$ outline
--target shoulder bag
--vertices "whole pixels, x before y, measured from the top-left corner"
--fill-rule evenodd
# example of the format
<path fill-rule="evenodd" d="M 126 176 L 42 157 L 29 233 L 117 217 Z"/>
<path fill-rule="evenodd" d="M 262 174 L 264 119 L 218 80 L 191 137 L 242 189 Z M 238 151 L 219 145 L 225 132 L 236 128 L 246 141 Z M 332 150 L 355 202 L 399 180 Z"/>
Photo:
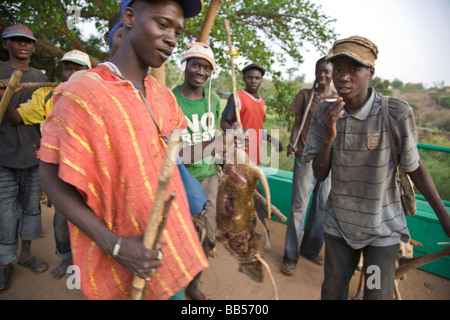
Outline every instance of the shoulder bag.
<path fill-rule="evenodd" d="M 401 198 L 403 208 L 406 216 L 410 216 L 415 214 L 417 210 L 416 206 L 416 202 L 414 189 L 414 185 L 407 173 L 406 173 L 400 169 L 398 154 L 395 141 L 393 135 L 390 124 L 390 117 L 388 108 L 388 104 L 389 96 L 382 96 L 382 101 L 381 106 L 383 118 L 389 137 L 392 154 L 395 162 L 396 170 L 396 179 L 400 188 Z"/>

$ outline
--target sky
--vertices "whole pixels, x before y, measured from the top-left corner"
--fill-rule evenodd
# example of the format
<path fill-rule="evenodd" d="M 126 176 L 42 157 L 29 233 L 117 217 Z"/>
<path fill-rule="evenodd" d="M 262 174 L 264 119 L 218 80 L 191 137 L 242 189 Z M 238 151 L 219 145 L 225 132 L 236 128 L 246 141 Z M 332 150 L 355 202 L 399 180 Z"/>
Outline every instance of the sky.
<path fill-rule="evenodd" d="M 423 83 L 426 88 L 432 87 L 437 83 L 444 81 L 446 86 L 450 86 L 450 41 L 449 37 L 450 27 L 450 0 L 310 0 L 314 4 L 323 6 L 321 11 L 331 18 L 338 20 L 331 25 L 340 39 L 354 35 L 358 35 L 368 38 L 378 46 L 379 55 L 375 65 L 375 75 L 382 79 L 391 81 L 398 79 L 405 83 Z M 304 51 L 305 63 L 300 65 L 296 75 L 305 75 L 305 80 L 312 83 L 314 79 L 314 69 L 315 63 L 323 54 L 310 47 L 310 52 Z"/>

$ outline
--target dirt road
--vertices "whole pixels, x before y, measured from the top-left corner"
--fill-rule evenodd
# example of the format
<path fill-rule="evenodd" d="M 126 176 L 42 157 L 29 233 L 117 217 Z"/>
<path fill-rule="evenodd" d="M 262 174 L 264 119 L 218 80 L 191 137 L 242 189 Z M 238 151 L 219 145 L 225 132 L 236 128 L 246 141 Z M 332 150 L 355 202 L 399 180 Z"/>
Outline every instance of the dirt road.
<path fill-rule="evenodd" d="M 66 276 L 58 281 L 52 278 L 50 270 L 58 264 L 59 260 L 54 253 L 55 249 L 52 222 L 54 209 L 43 206 L 43 217 L 45 236 L 33 242 L 32 247 L 33 254 L 49 263 L 50 269 L 42 274 L 36 275 L 14 263 L 14 272 L 12 286 L 6 293 L 0 294 L 0 300 L 83 300 L 83 296 L 79 289 L 68 289 Z M 267 272 L 264 272 L 264 283 L 256 283 L 243 274 L 239 273 L 237 263 L 220 243 L 218 244 L 216 257 L 210 259 L 210 267 L 203 272 L 200 287 L 210 300 L 274 300 L 274 288 Z M 276 284 L 279 300 L 320 300 L 320 290 L 323 279 L 323 267 L 318 266 L 307 260 L 301 258 L 294 275 L 289 277 L 282 274 L 279 270 L 282 258 L 286 225 L 272 220 L 266 220 L 271 233 L 272 241 L 272 253 L 263 253 L 263 258 L 269 265 Z M 450 300 L 450 280 L 421 270 L 413 270 L 407 274 L 407 279 L 400 282 L 400 291 L 404 300 Z M 350 296 L 355 294 L 359 276 L 359 271 L 351 281 Z"/>

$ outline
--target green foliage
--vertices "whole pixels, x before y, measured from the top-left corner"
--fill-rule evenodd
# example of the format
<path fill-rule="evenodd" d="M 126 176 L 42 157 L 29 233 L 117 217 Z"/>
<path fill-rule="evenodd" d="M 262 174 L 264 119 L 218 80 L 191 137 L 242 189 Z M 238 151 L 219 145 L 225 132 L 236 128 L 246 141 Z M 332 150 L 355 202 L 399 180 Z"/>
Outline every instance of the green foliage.
<path fill-rule="evenodd" d="M 421 92 L 425 91 L 425 89 L 422 83 L 406 83 L 402 91 L 400 92 L 408 93 L 417 92 Z"/>
<path fill-rule="evenodd" d="M 230 29 L 233 47 L 237 47 L 247 62 L 253 62 L 261 64 L 270 72 L 275 72 L 271 66 L 276 62 L 284 62 L 286 55 L 292 57 L 296 62 L 303 63 L 302 48 L 307 43 L 311 44 L 319 51 L 324 53 L 328 50 L 331 42 L 337 37 L 330 25 L 335 21 L 319 11 L 320 7 L 306 0 L 242 0 L 240 1 L 224 1 L 218 12 L 215 22 L 211 30 L 209 43 L 215 53 L 215 58 L 219 65 L 229 70 L 229 56 L 225 30 L 223 24 L 223 19 L 228 19 L 230 23 Z M 185 20 L 185 38 L 181 39 L 179 49 L 198 39 L 200 32 L 200 26 L 203 22 L 209 3 L 206 1 L 202 14 L 192 19 Z"/>
<path fill-rule="evenodd" d="M 266 102 L 268 113 L 275 115 L 276 119 L 280 121 L 279 125 L 288 128 L 292 127 L 294 120 L 294 116 L 293 111 L 289 108 L 298 92 L 301 88 L 299 83 L 295 81 L 285 81 L 275 78 L 273 82 L 276 91 L 272 94 L 267 96 L 263 96 Z"/>
<path fill-rule="evenodd" d="M 419 149 L 419 153 L 422 161 L 426 167 L 430 174 L 442 199 L 445 200 L 450 201 L 450 156 L 448 153 Z M 423 142 L 423 143 L 437 145 L 442 146 L 442 144 L 435 144 L 432 140 Z M 419 193 L 417 189 L 416 188 L 416 193 Z"/>
<path fill-rule="evenodd" d="M 404 84 L 401 80 L 397 79 L 393 79 L 395 80 L 392 83 L 392 87 L 395 89 L 399 89 L 399 90 L 403 89 L 404 85 Z"/>
<path fill-rule="evenodd" d="M 387 80 L 383 80 L 379 77 L 376 77 L 369 81 L 369 86 L 373 87 L 375 90 L 375 91 L 379 92 L 384 95 L 392 95 L 393 91 L 389 88 L 391 87 L 391 83 Z"/>
<path fill-rule="evenodd" d="M 332 27 L 333 20 L 321 12 L 319 7 L 307 0 L 243 0 L 239 1 L 224 1 L 218 13 L 210 34 L 209 43 L 215 53 L 217 64 L 229 72 L 230 62 L 223 19 L 229 19 L 233 46 L 238 47 L 246 63 L 250 61 L 261 64 L 270 72 L 277 73 L 272 68 L 275 62 L 283 62 L 287 54 L 299 63 L 303 62 L 302 47 L 308 42 L 318 50 L 325 53 L 336 35 Z M 37 51 L 35 55 L 45 55 L 55 58 L 60 58 L 64 52 L 74 49 L 84 50 L 97 60 L 102 61 L 108 58 L 106 45 L 101 38 L 106 31 L 108 19 L 120 9 L 115 0 L 48 0 L 44 1 L 30 0 L 11 0 L 0 4 L 0 31 L 12 24 L 23 23 L 33 31 L 39 40 L 36 45 L 41 51 Z M 178 43 L 175 53 L 179 55 L 191 43 L 197 41 L 210 2 L 205 0 L 203 13 L 194 18 L 184 20 L 185 31 Z M 70 27 L 69 20 L 76 12 L 69 9 L 70 5 L 78 7 L 80 15 L 80 22 L 93 22 L 101 36 L 98 42 L 82 39 L 80 29 Z M 44 69 L 55 69 L 50 62 Z"/>
<path fill-rule="evenodd" d="M 440 97 L 439 100 L 440 105 L 448 109 L 450 109 L 450 96 L 442 96 L 444 97 Z"/>

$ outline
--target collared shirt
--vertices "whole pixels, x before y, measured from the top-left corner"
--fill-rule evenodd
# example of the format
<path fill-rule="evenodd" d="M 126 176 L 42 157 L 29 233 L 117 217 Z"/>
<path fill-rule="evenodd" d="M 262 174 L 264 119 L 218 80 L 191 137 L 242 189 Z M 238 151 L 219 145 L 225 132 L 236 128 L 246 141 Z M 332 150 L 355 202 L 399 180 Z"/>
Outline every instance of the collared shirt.
<path fill-rule="evenodd" d="M 381 95 L 371 88 L 371 95 L 367 102 L 358 110 L 352 114 L 345 113 L 336 123 L 337 135 L 333 142 L 331 154 L 331 191 L 326 207 L 323 220 L 325 232 L 338 237 L 343 237 L 349 245 L 356 249 L 369 245 L 378 246 L 387 246 L 409 240 L 409 233 L 401 204 L 399 189 L 394 175 L 395 165 L 391 151 L 388 133 L 384 125 L 381 108 Z M 404 101 L 390 97 L 389 102 L 389 109 L 391 125 L 399 153 L 401 169 L 407 172 L 415 171 L 419 165 L 419 155 L 417 147 L 417 135 L 413 111 L 411 107 Z M 323 128 L 321 117 L 328 103 L 320 103 L 314 114 L 304 154 L 305 161 L 313 160 L 319 152 L 323 141 Z"/>
<path fill-rule="evenodd" d="M 122 237 L 139 236 L 145 233 L 158 188 L 159 178 L 167 147 L 159 133 L 152 117 L 139 93 L 130 81 L 122 80 L 106 70 L 95 68 L 77 79 L 62 84 L 56 88 L 53 94 L 53 109 L 46 121 L 39 156 L 43 162 L 58 164 L 58 177 L 77 188 L 86 203 L 107 228 Z M 169 190 L 177 193 L 170 209 L 161 242 L 167 244 L 162 250 L 164 254 L 163 264 L 148 284 L 146 299 L 167 299 L 189 283 L 208 264 L 193 224 L 183 184 L 175 164 L 175 168 L 169 182 Z M 71 231 L 71 245 L 74 262 L 81 269 L 81 288 L 87 299 L 129 299 L 132 288 L 133 275 L 110 256 L 75 226 L 69 223 Z M 173 95 L 167 88 L 162 86 L 150 75 L 144 81 L 147 101 L 164 136 L 170 137 L 173 130 L 186 129 L 186 120 Z M 114 66 L 105 64 L 108 69 Z"/>

